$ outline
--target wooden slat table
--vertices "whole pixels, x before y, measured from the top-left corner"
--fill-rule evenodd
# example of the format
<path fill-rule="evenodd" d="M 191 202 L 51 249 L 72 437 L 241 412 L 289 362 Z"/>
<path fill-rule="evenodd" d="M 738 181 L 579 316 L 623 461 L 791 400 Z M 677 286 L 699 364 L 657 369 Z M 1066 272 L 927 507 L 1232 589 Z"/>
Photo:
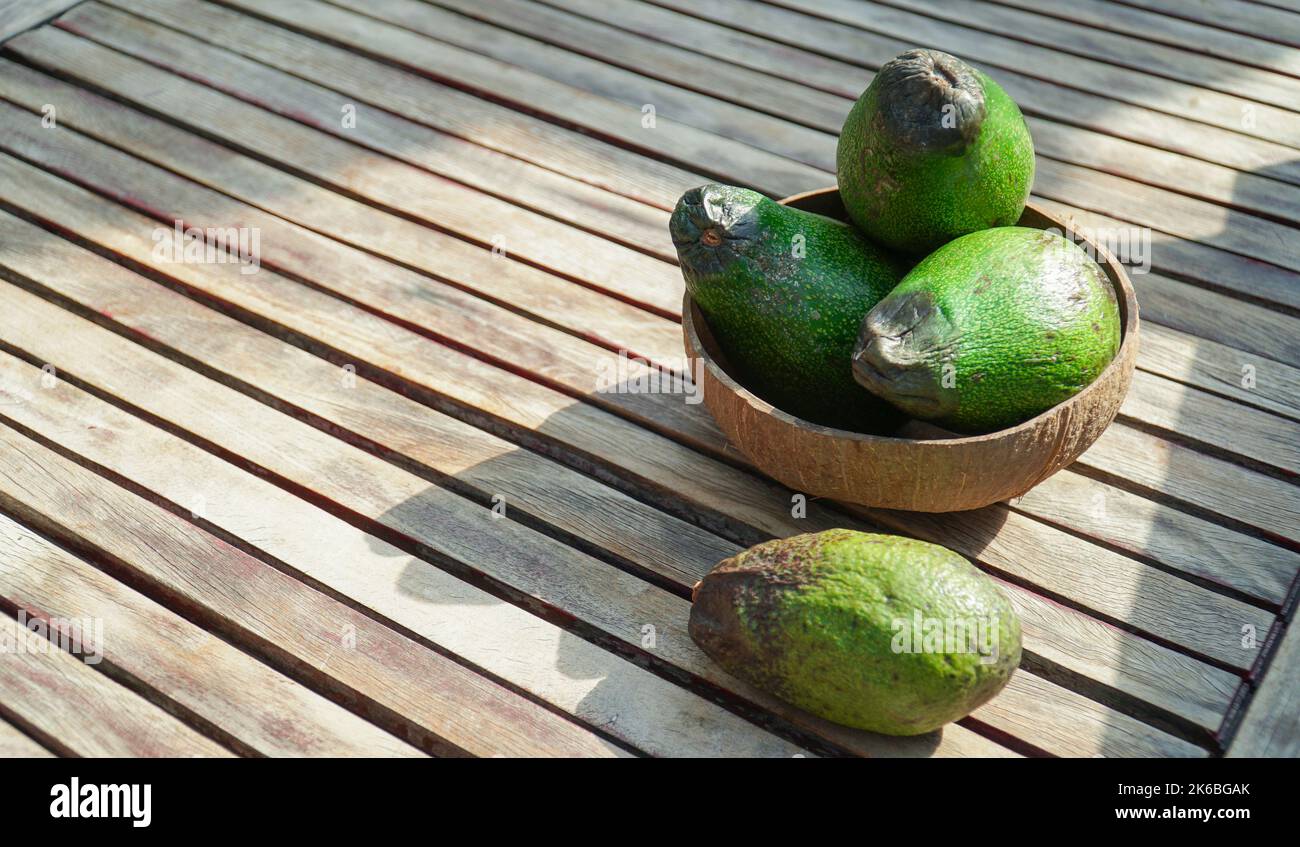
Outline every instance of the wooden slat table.
<path fill-rule="evenodd" d="M 0 755 L 1107 756 L 1300 755 L 1300 642 L 1292 627 L 1300 555 L 1300 12 L 1229 0 L 1212 20 L 1199 4 L 1038 0 L 930 4 L 912 0 L 540 0 L 88 0 L 68 10 L 0 9 L 0 327 L 0 636 L 25 647 L 0 653 Z M 727 444 L 702 407 L 673 394 L 597 390 L 601 376 L 681 367 L 681 282 L 665 221 L 680 192 L 715 178 L 782 195 L 833 183 L 835 135 L 853 99 L 888 57 L 918 44 L 953 51 L 995 75 L 1025 110 L 1039 151 L 1036 199 L 1081 226 L 1150 228 L 1150 272 L 1133 274 L 1145 322 L 1137 375 L 1119 419 L 1080 461 L 1014 502 L 949 516 L 899 513 L 814 501 L 803 511 Z M 1026 658 L 1008 689 L 968 718 L 930 736 L 901 740 L 845 729 L 806 715 L 723 673 L 686 636 L 690 587 L 720 559 L 760 540 L 837 526 L 897 532 L 946 544 L 999 579 L 1023 619 Z M 257 233 L 257 272 L 222 253 L 178 262 L 176 225 Z M 103 641 L 67 650 L 74 620 L 101 626 Z"/>

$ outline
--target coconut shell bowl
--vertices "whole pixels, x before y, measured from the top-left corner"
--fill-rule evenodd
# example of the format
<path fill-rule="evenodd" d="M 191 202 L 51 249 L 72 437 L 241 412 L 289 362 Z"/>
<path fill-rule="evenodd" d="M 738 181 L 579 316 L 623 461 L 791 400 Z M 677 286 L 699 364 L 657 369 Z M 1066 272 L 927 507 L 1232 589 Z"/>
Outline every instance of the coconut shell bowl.
<path fill-rule="evenodd" d="M 1125 269 L 1108 252 L 1082 238 L 1070 226 L 1030 202 L 1019 221 L 1020 226 L 1058 230 L 1094 255 L 1116 292 L 1122 331 L 1120 350 L 1098 378 L 1080 392 L 1039 415 L 1013 427 L 975 436 L 957 436 L 917 422 L 906 425 L 900 431 L 916 437 L 878 436 L 831 428 L 802 420 L 764 401 L 731 376 L 703 314 L 687 294 L 683 307 L 683 328 L 686 351 L 701 377 L 704 403 L 729 440 L 760 470 L 784 484 L 810 496 L 827 497 L 871 507 L 929 512 L 944 512 L 974 509 L 1021 495 L 1074 460 L 1093 444 L 1115 417 L 1130 386 L 1138 344 L 1139 317 L 1136 299 Z M 847 221 L 835 187 L 798 194 L 780 201 L 785 205 Z"/>

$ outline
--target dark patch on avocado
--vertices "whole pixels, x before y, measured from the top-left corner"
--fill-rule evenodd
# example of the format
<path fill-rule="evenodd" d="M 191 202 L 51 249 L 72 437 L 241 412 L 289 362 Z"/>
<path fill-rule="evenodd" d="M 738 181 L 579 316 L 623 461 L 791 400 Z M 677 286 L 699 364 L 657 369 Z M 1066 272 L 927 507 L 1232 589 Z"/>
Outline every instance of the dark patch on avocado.
<path fill-rule="evenodd" d="M 852 108 L 844 124 L 837 149 L 837 171 L 841 198 L 852 220 L 875 241 L 909 253 L 923 254 L 964 233 L 1011 224 L 1018 222 L 1033 183 L 1034 166 L 1033 145 L 1024 117 L 1014 102 L 993 80 L 955 57 L 933 50 L 912 50 L 886 63 Z"/>
<path fill-rule="evenodd" d="M 820 424 L 864 432 L 887 433 L 902 420 L 895 410 L 859 387 L 853 380 L 850 358 L 861 318 L 901 279 L 904 263 L 844 222 L 780 205 L 752 190 L 713 184 L 686 191 L 670 219 L 670 231 L 679 255 L 688 291 L 701 309 L 737 380 L 768 402 L 790 414 Z"/>
<path fill-rule="evenodd" d="M 1012 426 L 1051 408 L 1093 381 L 1119 350 L 1119 313 L 1111 284 L 1084 250 L 1061 237 L 1022 227 L 1005 227 L 969 234 L 947 244 L 918 264 L 865 318 L 854 354 L 854 375 L 864 387 L 914 416 L 960 432 L 983 432 Z"/>

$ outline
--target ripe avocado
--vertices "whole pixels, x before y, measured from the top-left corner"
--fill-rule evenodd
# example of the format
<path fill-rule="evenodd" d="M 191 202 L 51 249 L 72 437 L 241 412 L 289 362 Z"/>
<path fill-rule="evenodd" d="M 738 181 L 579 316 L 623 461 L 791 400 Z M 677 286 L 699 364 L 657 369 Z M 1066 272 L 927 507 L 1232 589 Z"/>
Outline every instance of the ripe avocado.
<path fill-rule="evenodd" d="M 911 50 L 884 64 L 851 110 L 843 126 L 837 149 L 837 173 L 842 200 L 853 221 L 876 242 L 911 253 L 926 253 L 956 237 L 977 230 L 1015 224 L 1022 213 L 1034 179 L 1034 155 L 1031 134 L 1017 105 L 992 79 L 953 56 L 933 50 Z"/>
<path fill-rule="evenodd" d="M 968 714 L 1001 691 L 1020 662 L 1021 628 L 1013 607 L 989 577 L 946 548 L 913 539 L 838 529 L 767 542 L 719 563 L 695 588 L 689 628 L 693 640 L 726 670 L 814 714 L 845 725 L 892 735 L 921 735 Z"/>
<path fill-rule="evenodd" d="M 1017 227 L 1004 227 L 968 234 L 945 245 L 920 262 L 865 318 L 853 357 L 854 376 L 864 387 L 911 415 L 962 432 L 989 431 L 1016 425 L 1069 398 L 1092 382 L 1119 351 L 1120 321 L 1114 288 L 1094 260 L 1079 246 L 1052 231 Z"/>
<path fill-rule="evenodd" d="M 882 432 L 900 422 L 897 413 L 854 383 L 850 359 L 861 318 L 903 277 L 904 265 L 843 222 L 778 204 L 755 191 L 712 183 L 684 193 L 670 219 L 670 231 L 679 256 L 687 288 L 704 315 L 737 380 L 783 411 L 823 425 Z"/>

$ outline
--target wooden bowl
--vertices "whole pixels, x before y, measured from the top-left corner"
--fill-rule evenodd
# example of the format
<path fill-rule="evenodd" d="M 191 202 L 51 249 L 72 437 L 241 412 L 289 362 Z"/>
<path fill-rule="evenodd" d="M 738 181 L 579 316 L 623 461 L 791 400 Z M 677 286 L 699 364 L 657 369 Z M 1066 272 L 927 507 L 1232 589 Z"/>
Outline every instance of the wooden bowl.
<path fill-rule="evenodd" d="M 725 434 L 760 470 L 799 492 L 874 507 L 932 512 L 974 509 L 1020 495 L 1073 461 L 1096 440 L 1115 417 L 1128 391 L 1135 363 L 1138 339 L 1138 304 L 1124 268 L 1107 252 L 1093 243 L 1092 250 L 1116 292 L 1122 327 L 1122 341 L 1117 355 L 1094 382 L 1072 397 L 1018 426 L 982 435 L 959 437 L 916 422 L 905 426 L 905 432 L 925 432 L 923 437 L 884 437 L 831 428 L 805 421 L 772 406 L 739 384 L 729 373 L 705 319 L 688 293 L 683 306 L 683 329 L 687 356 L 702 361 L 703 401 Z M 836 187 L 786 197 L 782 204 L 847 221 Z M 1073 229 L 1030 202 L 1019 222 L 1021 226 L 1058 229 L 1081 244 L 1085 242 Z"/>

